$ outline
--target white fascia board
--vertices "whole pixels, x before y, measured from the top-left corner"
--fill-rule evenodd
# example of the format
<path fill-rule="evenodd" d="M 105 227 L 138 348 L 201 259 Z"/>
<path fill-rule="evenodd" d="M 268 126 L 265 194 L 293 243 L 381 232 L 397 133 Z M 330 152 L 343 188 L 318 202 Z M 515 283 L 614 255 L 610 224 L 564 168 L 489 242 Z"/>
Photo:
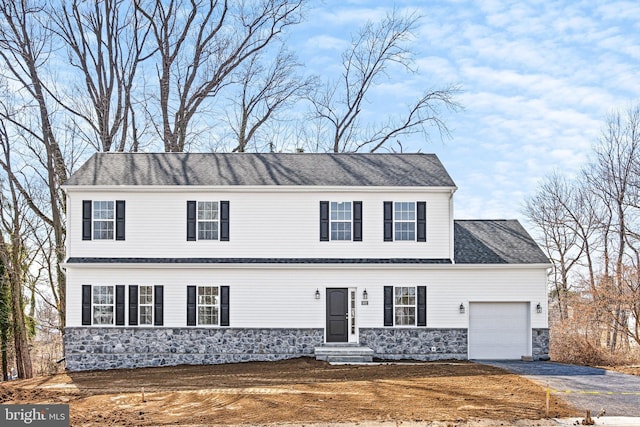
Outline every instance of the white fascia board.
<path fill-rule="evenodd" d="M 115 186 L 79 185 L 67 186 L 63 185 L 62 188 L 65 192 L 70 193 L 76 191 L 107 192 L 162 192 L 166 193 L 177 192 L 181 193 L 187 191 L 191 192 L 212 191 L 224 193 L 229 192 L 239 193 L 244 192 L 329 192 L 333 193 L 338 192 L 347 192 L 351 193 L 356 192 L 368 193 L 389 192 L 413 193 L 417 192 L 448 193 L 457 191 L 457 187 L 453 186 L 313 186 L 291 185 L 261 185 L 257 186 L 239 185 L 215 186 L 179 185 L 161 186 L 129 185 Z"/>
<path fill-rule="evenodd" d="M 549 269 L 551 264 L 356 264 L 334 263 L 301 263 L 297 264 L 259 263 L 230 263 L 218 264 L 196 263 L 61 263 L 61 267 L 68 269 L 143 269 L 147 268 L 160 269 L 274 269 L 286 270 L 295 269 L 309 269 L 358 270 L 443 270 L 447 271 L 466 270 L 511 270 L 534 269 Z"/>

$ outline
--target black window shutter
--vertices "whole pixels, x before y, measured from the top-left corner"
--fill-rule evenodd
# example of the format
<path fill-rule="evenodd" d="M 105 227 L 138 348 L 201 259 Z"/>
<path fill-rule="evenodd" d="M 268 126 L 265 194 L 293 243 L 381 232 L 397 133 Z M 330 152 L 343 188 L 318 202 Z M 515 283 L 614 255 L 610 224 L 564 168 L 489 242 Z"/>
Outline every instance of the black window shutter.
<path fill-rule="evenodd" d="M 353 201 L 353 241 L 362 241 L 362 201 Z"/>
<path fill-rule="evenodd" d="M 154 326 L 163 326 L 163 285 L 154 285 Z"/>
<path fill-rule="evenodd" d="M 125 285 L 117 285 L 115 290 L 116 292 L 116 299 L 115 297 L 116 305 L 116 309 L 115 324 L 119 326 L 125 325 Z"/>
<path fill-rule="evenodd" d="M 320 201 L 320 241 L 329 241 L 329 201 Z"/>
<path fill-rule="evenodd" d="M 135 326 L 138 325 L 138 285 L 129 285 L 129 325 Z"/>
<path fill-rule="evenodd" d="M 384 286 L 384 326 L 393 326 L 393 286 Z"/>
<path fill-rule="evenodd" d="M 416 228 L 417 230 L 417 242 L 426 242 L 426 202 L 422 201 L 417 203 L 417 216 L 416 214 L 417 224 Z"/>
<path fill-rule="evenodd" d="M 220 301 L 220 326 L 229 326 L 229 286 L 221 286 L 220 289 L 221 298 Z"/>
<path fill-rule="evenodd" d="M 115 214 L 116 218 L 116 240 L 125 240 L 125 200 L 116 200 L 116 210 Z"/>
<path fill-rule="evenodd" d="M 91 291 L 92 293 L 91 285 L 82 285 L 82 325 L 91 325 Z"/>
<path fill-rule="evenodd" d="M 92 240 L 92 200 L 83 200 L 82 205 L 82 240 Z"/>
<path fill-rule="evenodd" d="M 417 286 L 417 326 L 426 326 L 426 286 Z"/>
<path fill-rule="evenodd" d="M 384 231 L 384 241 L 393 241 L 393 202 L 387 201 L 383 202 L 384 208 L 384 225 L 383 223 Z"/>
<path fill-rule="evenodd" d="M 187 286 L 187 326 L 196 326 L 196 286 Z"/>
<path fill-rule="evenodd" d="M 229 206 L 229 201 L 220 201 L 220 241 L 229 241 L 229 221 L 230 217 Z"/>
<path fill-rule="evenodd" d="M 196 241 L 196 214 L 197 216 L 196 207 L 196 201 L 187 201 L 187 241 Z"/>

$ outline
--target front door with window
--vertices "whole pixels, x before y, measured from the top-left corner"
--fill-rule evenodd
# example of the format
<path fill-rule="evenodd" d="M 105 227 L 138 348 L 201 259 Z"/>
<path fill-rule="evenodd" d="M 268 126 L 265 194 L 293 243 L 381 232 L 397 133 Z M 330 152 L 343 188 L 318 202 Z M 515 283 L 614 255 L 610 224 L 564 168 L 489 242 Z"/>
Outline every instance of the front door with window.
<path fill-rule="evenodd" d="M 325 291 L 327 292 L 326 323 L 326 342 L 348 342 L 349 338 L 349 311 L 348 298 L 349 290 L 346 288 L 329 288 Z"/>

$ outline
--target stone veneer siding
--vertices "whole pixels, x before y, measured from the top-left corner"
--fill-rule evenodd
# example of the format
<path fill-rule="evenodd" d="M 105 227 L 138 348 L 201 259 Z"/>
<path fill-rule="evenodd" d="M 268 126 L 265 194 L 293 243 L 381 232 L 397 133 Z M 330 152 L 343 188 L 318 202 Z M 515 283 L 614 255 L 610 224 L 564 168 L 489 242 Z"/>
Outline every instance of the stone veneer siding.
<path fill-rule="evenodd" d="M 550 334 L 548 328 L 541 328 L 537 329 L 535 327 L 532 331 L 532 355 L 535 361 L 541 359 L 548 360 L 549 354 L 549 346 Z"/>
<path fill-rule="evenodd" d="M 252 361 L 272 361 L 305 356 L 314 356 L 314 347 L 324 344 L 324 329 L 253 329 L 221 328 L 106 328 L 68 327 L 64 333 L 66 366 L 69 371 L 97 370 L 180 365 L 216 364 Z"/>
<path fill-rule="evenodd" d="M 454 359 L 467 360 L 467 329 L 436 329 L 414 328 L 361 328 L 360 333 L 360 344 L 367 346 L 373 350 L 376 358 L 392 360 L 410 359 L 427 361 L 431 360 Z M 431 351 L 433 346 L 436 351 Z"/>

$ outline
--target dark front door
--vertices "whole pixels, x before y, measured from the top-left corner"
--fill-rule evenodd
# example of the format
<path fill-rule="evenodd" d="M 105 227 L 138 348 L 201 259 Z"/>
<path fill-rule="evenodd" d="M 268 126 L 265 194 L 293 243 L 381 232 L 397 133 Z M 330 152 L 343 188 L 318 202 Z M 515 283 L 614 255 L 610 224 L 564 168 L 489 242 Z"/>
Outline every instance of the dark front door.
<path fill-rule="evenodd" d="M 327 300 L 326 317 L 327 321 L 326 330 L 327 328 L 326 337 L 327 342 L 348 342 L 348 288 L 329 288 L 327 291 Z"/>

